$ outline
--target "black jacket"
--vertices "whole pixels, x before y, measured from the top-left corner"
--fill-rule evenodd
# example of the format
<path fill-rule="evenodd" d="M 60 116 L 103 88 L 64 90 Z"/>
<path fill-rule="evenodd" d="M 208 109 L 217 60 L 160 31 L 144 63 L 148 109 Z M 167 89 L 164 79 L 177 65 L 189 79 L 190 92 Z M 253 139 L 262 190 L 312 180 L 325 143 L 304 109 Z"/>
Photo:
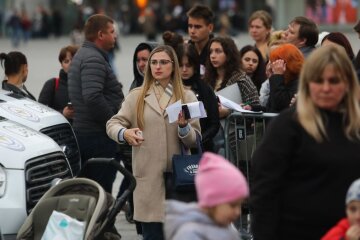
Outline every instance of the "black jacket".
<path fill-rule="evenodd" d="M 276 113 L 281 111 L 289 107 L 292 98 L 297 91 L 298 89 L 298 79 L 291 80 L 289 83 L 285 84 L 284 81 L 284 75 L 274 74 L 270 77 L 269 81 L 270 83 L 270 93 L 266 109 L 268 113 L 269 112 L 273 112 Z"/>
<path fill-rule="evenodd" d="M 124 97 L 121 84 L 117 79 L 109 63 L 107 53 L 98 47 L 93 43 L 89 41 L 85 41 L 82 46 L 77 52 L 73 58 L 68 73 L 68 91 L 70 100 L 75 110 L 73 122 L 73 127 L 75 131 L 83 133 L 105 133 L 106 129 L 106 122 L 119 111 L 122 102 Z"/>
<path fill-rule="evenodd" d="M 251 184 L 250 200 L 252 213 L 252 231 L 256 240 L 305 240 L 318 240 L 345 215 L 345 199 L 347 190 L 352 182 L 360 177 L 360 157 L 359 153 L 360 144 L 358 140 L 350 141 L 345 137 L 343 123 L 344 115 L 340 113 L 321 111 L 322 115 L 325 119 L 325 130 L 329 138 L 320 143 L 316 142 L 314 138 L 310 136 L 298 122 L 294 108 L 284 110 L 277 118 L 271 121 L 263 139 L 253 155 L 250 174 Z"/>
<path fill-rule="evenodd" d="M 134 88 L 139 87 L 142 85 L 144 76 L 139 71 L 137 67 L 137 61 L 136 63 L 137 58 L 137 54 L 138 52 L 146 49 L 150 51 L 151 52 L 157 45 L 158 47 L 158 43 L 154 42 L 142 42 L 144 43 L 140 43 L 136 48 L 133 57 L 133 67 L 134 79 L 130 87 L 130 91 L 131 90 Z"/>
<path fill-rule="evenodd" d="M 218 107 L 217 99 L 212 88 L 198 77 L 195 74 L 191 79 L 183 80 L 184 85 L 191 87 L 199 101 L 202 101 L 207 114 L 207 118 L 201 118 L 200 121 L 201 128 L 202 142 L 203 151 L 210 151 L 214 152 L 213 138 L 217 133 L 219 129 L 220 125 Z"/>
<path fill-rule="evenodd" d="M 207 61 L 209 57 L 209 49 L 210 45 L 209 47 L 210 40 L 215 36 L 212 34 L 210 34 L 208 42 L 206 44 L 199 55 L 200 66 L 201 65 L 205 67 Z M 195 47 L 195 43 L 191 40 L 188 40 L 189 44 L 193 44 Z"/>
<path fill-rule="evenodd" d="M 32 100 L 36 101 L 36 98 L 29 92 L 25 86 L 24 84 L 23 86 L 23 90 L 20 89 L 16 86 L 7 82 L 7 80 L 3 80 L 2 85 L 2 89 L 5 90 L 9 91 L 21 96 L 26 97 Z"/>
<path fill-rule="evenodd" d="M 68 78 L 67 73 L 62 69 L 61 68 L 59 75 L 58 86 L 56 89 L 56 78 L 52 78 L 46 81 L 40 93 L 39 98 L 39 102 L 52 108 L 62 113 L 63 109 L 67 106 L 67 104 L 69 101 L 68 92 L 68 88 L 67 84 Z"/>

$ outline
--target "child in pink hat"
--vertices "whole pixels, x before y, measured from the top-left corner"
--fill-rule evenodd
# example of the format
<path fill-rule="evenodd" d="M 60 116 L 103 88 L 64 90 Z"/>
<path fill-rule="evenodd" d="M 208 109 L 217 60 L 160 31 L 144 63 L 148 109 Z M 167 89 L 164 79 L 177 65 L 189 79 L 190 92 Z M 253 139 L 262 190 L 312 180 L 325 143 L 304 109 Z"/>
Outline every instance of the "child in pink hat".
<path fill-rule="evenodd" d="M 175 201 L 167 201 L 166 214 L 164 227 L 165 239 L 169 240 L 188 239 L 218 240 L 219 239 L 235 240 L 240 238 L 239 234 L 235 229 L 231 227 L 231 223 L 237 219 L 241 213 L 241 205 L 244 199 L 248 197 L 249 193 L 248 185 L 245 178 L 239 170 L 222 156 L 207 152 L 203 154 L 200 161 L 198 171 L 195 177 L 195 182 L 198 199 L 198 203 L 186 203 Z"/>

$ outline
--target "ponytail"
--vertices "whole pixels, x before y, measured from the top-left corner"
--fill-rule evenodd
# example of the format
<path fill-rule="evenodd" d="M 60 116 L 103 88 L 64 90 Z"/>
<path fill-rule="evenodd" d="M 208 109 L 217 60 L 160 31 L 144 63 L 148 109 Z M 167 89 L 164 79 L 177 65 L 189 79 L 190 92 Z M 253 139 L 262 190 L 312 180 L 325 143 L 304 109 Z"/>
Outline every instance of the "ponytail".
<path fill-rule="evenodd" d="M 27 64 L 27 60 L 25 55 L 23 53 L 15 51 L 11 52 L 7 53 L 9 54 L 4 53 L 0 53 L 0 61 L 2 66 L 5 70 L 5 75 L 10 76 L 8 75 L 13 75 L 19 73 L 22 65 Z"/>

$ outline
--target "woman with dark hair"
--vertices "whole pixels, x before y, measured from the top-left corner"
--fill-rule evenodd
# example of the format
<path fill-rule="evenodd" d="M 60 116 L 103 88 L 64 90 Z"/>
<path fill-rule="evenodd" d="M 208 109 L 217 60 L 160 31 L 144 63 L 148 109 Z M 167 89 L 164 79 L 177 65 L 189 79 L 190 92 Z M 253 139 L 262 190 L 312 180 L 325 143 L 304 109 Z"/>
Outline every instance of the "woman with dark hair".
<path fill-rule="evenodd" d="M 14 51 L 7 54 L 5 53 L 0 53 L 0 61 L 3 68 L 4 68 L 7 79 L 2 82 L 2 89 L 9 91 L 21 96 L 29 98 L 36 101 L 35 97 L 28 91 L 24 84 L 27 78 L 28 74 L 28 66 L 26 57 L 22 52 Z"/>
<path fill-rule="evenodd" d="M 130 91 L 134 88 L 139 87 L 143 84 L 144 74 L 144 73 L 149 56 L 152 50 L 157 46 L 158 46 L 158 43 L 154 42 L 141 42 L 135 49 L 133 57 L 133 69 L 134 79 L 130 87 Z"/>
<path fill-rule="evenodd" d="M 163 40 L 165 45 L 168 45 L 174 48 L 175 51 L 179 45 L 184 43 L 184 40 L 182 35 L 175 32 L 169 31 L 165 31 L 162 35 Z"/>
<path fill-rule="evenodd" d="M 322 43 L 321 41 L 321 46 L 332 45 L 336 45 L 341 47 L 344 48 L 349 58 L 352 62 L 354 66 L 359 80 L 360 80 L 360 56 L 359 54 L 355 57 L 353 50 L 349 41 L 345 35 L 339 32 L 331 32 L 323 38 Z"/>
<path fill-rule="evenodd" d="M 238 54 L 238 50 L 233 40 L 228 37 L 216 37 L 211 39 L 209 45 L 209 57 L 206 64 L 205 81 L 213 88 L 215 92 L 233 84 L 238 84 L 242 99 L 242 103 L 246 103 L 248 105 L 259 106 L 259 96 L 256 87 L 248 76 L 240 70 L 240 55 Z M 219 106 L 219 114 L 220 118 L 225 118 L 230 114 L 230 110 Z"/>
<path fill-rule="evenodd" d="M 203 102 L 205 109 L 207 113 L 207 118 L 201 118 L 200 120 L 202 139 L 202 143 L 203 151 L 208 151 L 215 152 L 214 145 L 212 140 L 216 134 L 218 130 L 220 125 L 219 118 L 219 114 L 217 106 L 217 100 L 212 88 L 201 79 L 199 71 L 200 67 L 199 56 L 195 48 L 192 44 L 182 44 L 177 47 L 176 51 L 179 62 L 181 75 L 183 83 L 185 88 L 191 89 L 195 94 L 198 100 Z"/>
<path fill-rule="evenodd" d="M 255 47 L 250 45 L 246 45 L 248 46 L 245 46 L 240 50 L 241 68 L 251 79 L 259 92 L 262 84 L 267 78 L 265 72 L 265 63 L 262 56 L 260 50 Z"/>
<path fill-rule="evenodd" d="M 321 43 L 321 46 L 324 46 L 334 44 L 340 46 L 344 48 L 350 60 L 353 61 L 355 56 L 351 45 L 349 41 L 345 35 L 340 32 L 332 32 L 330 33 L 324 37 Z"/>
<path fill-rule="evenodd" d="M 78 47 L 74 45 L 69 45 L 61 49 L 59 54 L 58 59 L 61 65 L 61 69 L 58 77 L 47 80 L 44 85 L 40 93 L 39 98 L 39 102 L 48 106 L 58 111 L 64 115 L 67 119 L 71 121 L 73 117 L 74 111 L 71 105 L 69 105 L 68 87 L 67 83 L 68 77 L 68 70 L 73 57 L 77 51 Z"/>

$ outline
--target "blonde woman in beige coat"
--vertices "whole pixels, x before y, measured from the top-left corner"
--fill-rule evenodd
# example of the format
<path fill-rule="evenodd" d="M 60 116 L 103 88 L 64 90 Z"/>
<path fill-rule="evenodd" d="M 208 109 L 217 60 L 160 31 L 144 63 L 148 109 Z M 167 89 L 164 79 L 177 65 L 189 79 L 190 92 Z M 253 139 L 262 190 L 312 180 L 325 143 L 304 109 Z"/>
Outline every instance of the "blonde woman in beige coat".
<path fill-rule="evenodd" d="M 164 219 L 165 187 L 163 177 L 163 172 L 172 170 L 171 159 L 174 153 L 180 153 L 180 141 L 187 147 L 192 147 L 196 146 L 196 132 L 200 134 L 200 125 L 198 119 L 185 120 L 182 112 L 180 112 L 177 123 L 170 123 L 165 108 L 169 105 L 181 99 L 183 103 L 193 102 L 197 101 L 196 97 L 192 91 L 188 90 L 184 90 L 181 79 L 178 62 L 173 49 L 168 46 L 163 45 L 156 48 L 151 52 L 145 72 L 144 81 L 142 86 L 131 91 L 122 104 L 120 111 L 107 122 L 107 133 L 114 141 L 118 142 L 125 141 L 132 145 L 133 153 L 132 163 L 133 169 L 133 173 L 137 181 L 137 185 L 134 194 L 134 219 L 142 223 L 144 240 L 156 239 L 163 240 L 162 227 L 162 223 Z"/>

